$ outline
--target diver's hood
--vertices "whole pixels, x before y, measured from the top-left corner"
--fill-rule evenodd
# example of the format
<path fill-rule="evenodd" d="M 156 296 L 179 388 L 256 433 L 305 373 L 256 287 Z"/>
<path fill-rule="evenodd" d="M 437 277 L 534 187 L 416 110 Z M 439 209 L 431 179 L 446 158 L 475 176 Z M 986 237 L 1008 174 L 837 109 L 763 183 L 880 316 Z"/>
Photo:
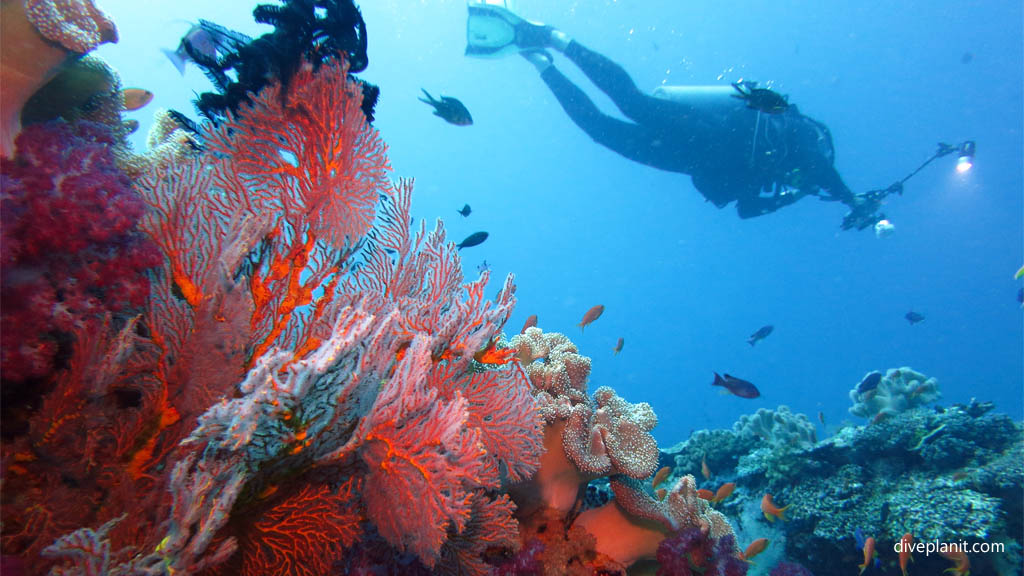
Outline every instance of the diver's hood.
<path fill-rule="evenodd" d="M 467 5 L 469 13 L 467 24 L 467 45 L 465 53 L 468 56 L 484 58 L 495 58 L 519 52 L 519 47 L 515 44 L 516 32 L 516 26 L 524 20 L 506 8 L 506 2 L 492 0 L 471 1 Z"/>

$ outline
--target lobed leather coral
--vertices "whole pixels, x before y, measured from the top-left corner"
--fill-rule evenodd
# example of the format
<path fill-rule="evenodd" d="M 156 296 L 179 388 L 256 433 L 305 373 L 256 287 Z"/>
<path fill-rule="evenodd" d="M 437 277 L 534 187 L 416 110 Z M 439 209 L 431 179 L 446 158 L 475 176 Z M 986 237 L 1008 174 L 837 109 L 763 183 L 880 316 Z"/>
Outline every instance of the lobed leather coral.
<path fill-rule="evenodd" d="M 529 480 L 509 486 L 526 541 L 523 548 L 546 560 L 543 574 L 589 574 L 594 572 L 615 574 L 657 566 L 659 546 L 682 531 L 698 529 L 709 550 L 714 550 L 731 574 L 744 574 L 728 520 L 698 497 L 693 476 L 682 476 L 671 489 L 658 492 L 642 482 L 653 476 L 660 455 L 651 431 L 658 421 L 648 403 L 631 404 L 605 385 L 587 396 L 590 363 L 564 335 L 532 327 L 509 341 L 526 367 L 545 422 L 544 447 L 540 470 Z M 608 476 L 615 499 L 600 506 L 584 509 L 584 494 L 589 481 Z M 519 564 L 530 564 L 534 558 L 516 557 Z M 663 564 L 663 573 L 671 573 L 671 564 Z M 536 552 L 534 539 L 544 546 Z"/>

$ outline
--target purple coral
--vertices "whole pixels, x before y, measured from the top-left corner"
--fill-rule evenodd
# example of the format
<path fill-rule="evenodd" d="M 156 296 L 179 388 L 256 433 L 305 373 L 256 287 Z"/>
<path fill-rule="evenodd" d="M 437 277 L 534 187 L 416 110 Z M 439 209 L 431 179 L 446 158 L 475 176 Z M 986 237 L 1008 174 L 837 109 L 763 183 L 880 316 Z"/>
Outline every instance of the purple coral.
<path fill-rule="evenodd" d="M 733 535 L 727 534 L 716 541 L 698 527 L 691 527 L 677 532 L 663 541 L 659 546 L 657 553 L 659 567 L 656 574 L 660 576 L 744 576 L 747 572 L 748 565 L 735 555 L 735 541 Z"/>

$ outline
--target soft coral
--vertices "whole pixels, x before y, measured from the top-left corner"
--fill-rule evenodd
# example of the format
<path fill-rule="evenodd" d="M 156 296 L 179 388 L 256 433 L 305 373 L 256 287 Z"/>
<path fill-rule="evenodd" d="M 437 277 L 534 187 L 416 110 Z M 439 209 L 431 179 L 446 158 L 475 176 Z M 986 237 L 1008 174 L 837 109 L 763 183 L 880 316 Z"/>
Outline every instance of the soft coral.
<path fill-rule="evenodd" d="M 131 190 L 129 180 L 113 161 L 113 134 L 103 125 L 81 122 L 74 125 L 58 122 L 29 126 L 17 138 L 15 159 L 0 159 L 0 258 L 2 262 L 2 354 L 5 382 L 45 376 L 53 370 L 60 342 L 87 318 L 110 312 L 123 312 L 141 307 L 149 290 L 144 270 L 159 264 L 159 253 L 136 229 L 145 206 Z"/>

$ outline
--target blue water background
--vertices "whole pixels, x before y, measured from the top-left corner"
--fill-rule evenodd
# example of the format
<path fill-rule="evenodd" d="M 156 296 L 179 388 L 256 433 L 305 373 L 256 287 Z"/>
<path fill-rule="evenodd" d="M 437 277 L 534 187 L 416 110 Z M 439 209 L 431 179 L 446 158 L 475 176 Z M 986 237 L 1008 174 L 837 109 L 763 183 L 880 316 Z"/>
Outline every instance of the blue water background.
<path fill-rule="evenodd" d="M 892 198 L 885 207 L 897 234 L 881 241 L 871 232 L 839 232 L 844 207 L 808 199 L 772 215 L 741 222 L 731 206 L 721 210 L 704 202 L 685 175 L 663 172 L 625 160 L 595 144 L 570 122 L 530 65 L 519 57 L 482 61 L 464 57 L 466 13 L 464 1 L 395 1 L 362 3 L 369 34 L 370 68 L 361 76 L 382 86 L 376 125 L 389 145 L 394 176 L 416 177 L 415 217 L 444 219 L 453 241 L 481 229 L 492 235 L 484 245 L 462 251 L 469 276 L 484 259 L 493 267 L 492 293 L 508 271 L 517 274 L 519 305 L 507 328 L 515 334 L 529 314 L 538 314 L 543 330 L 565 332 L 593 362 L 591 389 L 608 384 L 632 402 L 649 401 L 661 418 L 655 434 L 663 446 L 683 439 L 694 429 L 729 426 L 742 414 L 784 403 L 812 418 L 821 410 L 830 427 L 847 418 L 848 391 L 867 371 L 907 365 L 939 379 L 946 403 L 989 399 L 1016 418 L 1022 417 L 1022 317 L 1013 274 L 1022 263 L 1022 3 L 953 1 L 652 0 L 518 3 L 523 15 L 552 24 L 622 64 L 644 90 L 663 84 L 722 84 L 743 79 L 767 82 L 833 131 L 839 171 L 856 192 L 886 186 L 928 158 L 939 141 L 977 140 L 977 164 L 966 177 L 955 174 L 953 157 L 941 159 L 909 182 L 904 196 Z M 191 20 L 205 18 L 255 35 L 264 30 L 251 22 L 251 3 L 106 1 L 101 6 L 117 21 L 122 41 L 98 51 L 121 72 L 124 84 L 154 90 L 155 103 L 133 114 L 143 123 L 135 143 L 141 147 L 154 107 L 168 107 L 193 113 L 189 100 L 209 85 L 193 66 L 182 79 L 158 48 L 175 46 Z M 447 125 L 416 99 L 421 88 L 462 99 L 477 121 L 470 128 Z M 715 370 L 755 381 L 764 395 L 756 401 L 721 395 L 709 386 Z M 555 64 L 580 81 L 604 109 L 615 109 L 559 54 Z M 583 334 L 576 326 L 587 308 L 604 303 L 606 313 Z M 775 333 L 752 349 L 744 340 L 762 324 L 775 324 Z M 903 317 L 911 309 L 927 318 L 913 327 Z M 465 220 L 454 211 L 468 201 L 474 213 Z M 626 338 L 621 355 L 611 355 L 618 337 Z"/>

